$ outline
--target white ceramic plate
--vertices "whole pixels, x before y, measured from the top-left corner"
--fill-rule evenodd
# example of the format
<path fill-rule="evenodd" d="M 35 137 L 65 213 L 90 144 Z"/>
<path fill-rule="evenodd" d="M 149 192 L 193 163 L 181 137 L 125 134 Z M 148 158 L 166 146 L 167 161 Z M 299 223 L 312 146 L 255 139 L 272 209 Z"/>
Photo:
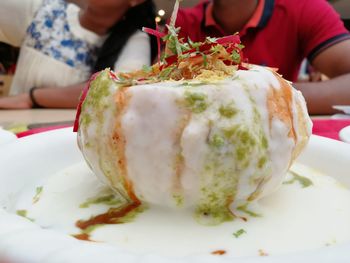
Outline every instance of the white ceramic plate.
<path fill-rule="evenodd" d="M 339 132 L 339 137 L 343 142 L 350 143 L 350 126 L 348 126 L 344 128 Z"/>
<path fill-rule="evenodd" d="M 350 115 L 350 105 L 333 105 L 333 108 L 344 112 L 346 114 Z"/>
<path fill-rule="evenodd" d="M 16 135 L 10 132 L 5 130 L 0 127 L 0 146 L 6 143 L 12 142 L 13 141 L 17 139 Z"/>
<path fill-rule="evenodd" d="M 300 253 L 278 256 L 238 258 L 222 257 L 216 257 L 209 255 L 197 255 L 189 257 L 177 258 L 166 257 L 155 254 L 142 254 L 130 253 L 118 247 L 102 243 L 85 242 L 79 241 L 64 233 L 42 228 L 26 219 L 8 212 L 18 197 L 26 187 L 42 180 L 46 177 L 82 161 L 82 157 L 76 145 L 76 135 L 68 128 L 26 137 L 0 148 L 0 258 L 0 262 L 8 261 L 13 263 L 22 262 L 60 262 L 143 262 L 161 263 L 166 262 L 268 262 L 347 262 L 350 257 L 350 243 L 347 243 Z M 320 137 L 313 136 L 308 147 L 299 159 L 299 162 L 328 174 L 332 174 L 340 182 L 350 187 L 350 145 Z"/>

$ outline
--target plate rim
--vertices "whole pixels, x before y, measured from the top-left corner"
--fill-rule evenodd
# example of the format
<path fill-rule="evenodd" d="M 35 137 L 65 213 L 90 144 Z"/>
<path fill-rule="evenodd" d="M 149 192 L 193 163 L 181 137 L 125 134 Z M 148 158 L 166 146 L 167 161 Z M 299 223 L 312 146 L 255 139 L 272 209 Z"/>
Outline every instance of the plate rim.
<path fill-rule="evenodd" d="M 257 256 L 240 258 L 241 257 L 220 257 L 208 255 L 199 255 L 186 257 L 185 259 L 176 259 L 169 257 L 150 254 L 144 255 L 137 255 L 127 252 L 120 248 L 105 243 L 93 244 L 85 244 L 87 242 L 79 241 L 63 233 L 42 229 L 38 225 L 16 215 L 7 212 L 0 206 L 0 262 L 2 258 L 2 252 L 6 252 L 2 240 L 6 237 L 1 230 L 2 222 L 7 216 L 9 221 L 26 225 L 31 228 L 36 226 L 36 232 L 38 236 L 52 235 L 52 240 L 57 237 L 65 240 L 67 248 L 71 247 L 70 250 L 77 253 L 83 251 L 87 254 L 80 253 L 79 261 L 75 258 L 70 262 L 80 262 L 80 260 L 85 260 L 85 262 L 94 262 L 92 255 L 104 251 L 112 254 L 106 254 L 101 258 L 101 262 L 108 262 L 111 260 L 122 260 L 125 262 L 133 262 L 136 260 L 142 260 L 142 262 L 198 262 L 232 262 L 232 261 L 245 263 L 262 262 L 272 263 L 277 262 L 304 262 L 331 262 L 344 260 L 350 258 L 350 242 L 345 243 L 329 247 L 278 255 L 274 255 L 262 258 Z M 67 136 L 68 132 L 72 133 L 72 128 L 69 127 L 36 134 L 18 139 L 11 143 L 4 145 L 0 149 L 0 158 L 9 149 L 18 145 L 35 143 L 36 140 L 44 140 L 57 135 L 65 137 L 72 142 L 75 136 Z M 311 140 L 318 142 L 334 144 L 350 152 L 350 145 L 323 137 L 312 135 Z M 22 258 L 14 258 L 15 262 L 37 262 L 34 258 L 30 259 L 30 257 Z M 63 235 L 68 238 L 62 238 Z M 51 261 L 55 263 L 60 261 Z M 18 251 L 18 247 L 14 249 Z"/>

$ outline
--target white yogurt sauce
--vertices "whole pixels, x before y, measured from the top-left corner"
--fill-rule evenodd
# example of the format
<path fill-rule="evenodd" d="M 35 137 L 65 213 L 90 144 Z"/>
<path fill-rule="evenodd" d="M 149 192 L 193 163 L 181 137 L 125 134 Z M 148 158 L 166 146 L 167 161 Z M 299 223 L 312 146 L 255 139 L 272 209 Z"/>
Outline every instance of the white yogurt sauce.
<path fill-rule="evenodd" d="M 332 178 L 299 164 L 295 164 L 292 168 L 296 173 L 310 179 L 314 185 L 305 188 L 297 181 L 291 184 L 284 184 L 274 193 L 258 201 L 254 208 L 249 209 L 262 216 L 258 217 L 248 217 L 248 222 L 238 219 L 215 226 L 204 226 L 197 223 L 190 211 L 186 210 L 152 207 L 140 214 L 133 222 L 116 225 L 110 225 L 99 228 L 92 232 L 91 239 L 97 241 L 105 242 L 122 247 L 134 253 L 155 253 L 163 255 L 179 257 L 201 253 L 210 253 L 217 250 L 224 250 L 227 256 L 237 257 L 242 256 L 254 256 L 263 253 L 273 255 L 317 248 L 340 243 L 350 240 L 350 191 Z M 79 208 L 80 204 L 104 191 L 105 187 L 100 184 L 85 163 L 79 163 L 60 172 L 50 177 L 41 185 L 43 189 L 38 201 L 33 204 L 32 198 L 35 193 L 35 189 L 30 193 L 23 193 L 16 206 L 16 210 L 25 209 L 28 217 L 44 228 L 49 228 L 69 234 L 79 234 L 79 229 L 74 226 L 75 222 L 80 219 L 87 219 L 91 216 L 106 212 L 109 206 L 103 204 L 93 205 L 87 208 Z M 233 236 L 241 229 L 245 231 L 238 237 Z M 287 175 L 287 180 L 291 179 L 291 175 Z"/>

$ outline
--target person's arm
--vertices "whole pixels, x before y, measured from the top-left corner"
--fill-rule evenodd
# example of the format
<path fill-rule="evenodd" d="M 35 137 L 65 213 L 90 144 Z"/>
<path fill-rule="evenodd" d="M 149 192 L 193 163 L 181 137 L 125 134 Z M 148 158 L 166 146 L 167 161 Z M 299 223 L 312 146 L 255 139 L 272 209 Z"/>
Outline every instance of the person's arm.
<path fill-rule="evenodd" d="M 307 102 L 308 108 L 310 114 L 331 114 L 335 112 L 331 105 L 350 105 L 350 40 L 346 40 L 331 46 L 320 53 L 313 59 L 312 64 L 316 69 L 330 78 L 330 80 L 321 82 L 303 83 L 295 83 L 294 86 L 302 92 Z"/>
<path fill-rule="evenodd" d="M 44 87 L 36 89 L 33 93 L 34 98 L 39 105 L 45 108 L 76 108 L 78 104 L 80 95 L 85 83 L 81 83 L 62 88 L 52 87 Z M 33 105 L 28 92 L 17 95 L 8 97 L 0 98 L 0 109 L 27 109 L 32 108 Z"/>
<path fill-rule="evenodd" d="M 138 30 L 131 36 L 130 36 L 127 42 L 120 53 L 118 58 L 114 65 L 114 71 L 119 72 L 129 72 L 141 69 L 144 65 L 149 66 L 151 63 L 150 59 L 151 57 L 151 50 L 150 37 L 145 33 Z"/>

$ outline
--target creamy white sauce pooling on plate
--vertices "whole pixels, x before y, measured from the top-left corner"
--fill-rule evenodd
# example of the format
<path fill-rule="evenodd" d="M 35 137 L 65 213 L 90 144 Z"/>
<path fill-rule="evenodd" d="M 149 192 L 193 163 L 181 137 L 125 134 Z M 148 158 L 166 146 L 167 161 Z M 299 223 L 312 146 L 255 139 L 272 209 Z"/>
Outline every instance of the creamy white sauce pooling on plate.
<path fill-rule="evenodd" d="M 153 253 L 178 257 L 197 254 L 214 253 L 218 256 L 240 256 L 273 255 L 299 251 L 339 244 L 350 240 L 350 191 L 332 178 L 300 164 L 295 164 L 292 168 L 283 185 L 278 191 L 262 199 L 256 204 L 241 210 L 239 215 L 244 215 L 247 221 L 237 218 L 230 222 L 226 222 L 216 226 L 205 226 L 198 223 L 194 218 L 190 210 L 182 209 L 175 210 L 150 206 L 143 211 L 130 216 L 126 219 L 126 223 L 102 226 L 91 230 L 90 235 L 91 240 L 109 243 L 137 254 Z M 19 197 L 15 209 L 42 227 L 52 229 L 72 235 L 78 234 L 82 231 L 74 225 L 79 220 L 86 220 L 93 216 L 104 213 L 111 207 L 118 206 L 118 200 L 107 197 L 111 194 L 104 186 L 100 184 L 85 163 L 80 163 L 49 177 L 39 185 L 33 186 L 31 191 L 25 192 Z"/>

